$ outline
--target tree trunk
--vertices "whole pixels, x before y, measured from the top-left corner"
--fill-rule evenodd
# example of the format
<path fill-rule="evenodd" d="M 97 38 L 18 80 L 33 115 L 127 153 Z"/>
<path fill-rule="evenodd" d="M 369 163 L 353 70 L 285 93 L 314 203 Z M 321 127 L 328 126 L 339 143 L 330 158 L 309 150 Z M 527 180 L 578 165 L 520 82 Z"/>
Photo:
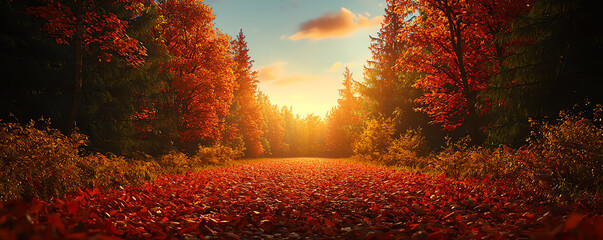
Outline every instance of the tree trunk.
<path fill-rule="evenodd" d="M 74 38 L 75 62 L 74 66 L 75 70 L 74 78 L 72 106 L 71 107 L 66 124 L 66 131 L 72 131 L 76 126 L 76 120 L 81 99 L 82 85 L 83 52 L 84 15 L 84 1 L 76 1 L 76 9 L 75 13 L 76 21 L 76 30 Z"/>
<path fill-rule="evenodd" d="M 471 126 L 472 136 L 472 140 L 475 145 L 479 145 L 483 144 L 484 140 L 482 133 L 480 129 L 480 125 L 479 116 L 475 107 L 477 100 L 474 93 L 468 93 L 467 98 L 468 107 L 469 115 L 469 119 Z"/>
<path fill-rule="evenodd" d="M 456 28 L 450 27 L 452 39 L 457 40 L 452 42 L 453 47 L 458 63 L 462 85 L 461 86 L 463 90 L 463 94 L 467 103 L 468 116 L 470 124 L 471 131 L 471 135 L 472 140 L 475 145 L 481 145 L 483 142 L 482 134 L 480 129 L 480 125 L 479 116 L 477 110 L 475 106 L 477 102 L 477 98 L 475 92 L 472 91 L 469 82 L 469 77 L 465 68 L 462 44 L 463 44 L 462 37 L 460 30 L 461 28 L 459 24 Z M 449 16 L 449 24 L 454 24 L 454 23 Z"/>

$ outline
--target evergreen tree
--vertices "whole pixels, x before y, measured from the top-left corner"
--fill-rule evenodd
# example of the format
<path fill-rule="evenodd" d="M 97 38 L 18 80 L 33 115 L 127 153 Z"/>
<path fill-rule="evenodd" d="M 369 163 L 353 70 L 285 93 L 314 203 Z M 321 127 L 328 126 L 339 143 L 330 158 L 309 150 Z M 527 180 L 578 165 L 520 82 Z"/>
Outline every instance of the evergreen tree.
<path fill-rule="evenodd" d="M 236 86 L 233 95 L 233 100 L 228 118 L 230 129 L 229 137 L 233 139 L 242 139 L 244 144 L 244 152 L 246 156 L 255 157 L 262 155 L 264 151 L 261 143 L 262 131 L 262 126 L 264 122 L 260 106 L 256 98 L 258 79 L 257 81 L 256 72 L 252 70 L 253 62 L 248 54 L 249 50 L 243 33 L 241 29 L 235 40 L 232 41 L 233 51 L 233 68 Z"/>
<path fill-rule="evenodd" d="M 71 84 L 64 80 L 72 77 L 69 71 L 72 67 L 72 51 L 66 45 L 57 45 L 55 41 L 41 30 L 43 22 L 33 16 L 24 13 L 25 9 L 32 5 L 33 1 L 14 1 L 2 0 L 0 4 L 0 58 L 0 67 L 2 74 L 2 86 L 0 90 L 0 119 L 12 121 L 16 120 L 24 123 L 33 119 L 50 118 L 54 128 L 59 128 L 65 117 L 64 113 L 68 111 L 67 105 L 71 99 L 64 93 L 69 91 Z"/>
<path fill-rule="evenodd" d="M 326 118 L 326 148 L 330 155 L 337 156 L 348 156 L 352 154 L 352 144 L 354 136 L 357 135 L 356 130 L 359 124 L 359 118 L 358 113 L 360 109 L 358 100 L 354 93 L 354 82 L 351 71 L 346 67 L 342 84 L 344 88 L 339 90 L 340 99 L 338 99 L 338 105 L 331 109 Z"/>
<path fill-rule="evenodd" d="M 376 119 L 381 117 L 393 120 L 396 138 L 410 129 L 422 128 L 433 144 L 439 144 L 443 134 L 438 125 L 429 125 L 429 118 L 423 113 L 416 111 L 415 100 L 423 94 L 422 90 L 415 88 L 415 83 L 423 74 L 416 72 L 398 70 L 397 61 L 405 50 L 405 43 L 399 39 L 398 35 L 402 26 L 402 21 L 399 14 L 395 12 L 398 3 L 394 1 L 388 1 L 382 25 L 377 37 L 371 37 L 371 44 L 369 48 L 372 53 L 372 60 L 368 61 L 365 71 L 364 82 L 358 84 L 363 113 L 368 119 Z"/>
<path fill-rule="evenodd" d="M 498 36 L 502 45 L 510 45 L 510 55 L 505 58 L 501 72 L 492 79 L 490 97 L 498 103 L 493 110 L 496 123 L 488 134 L 490 144 L 521 145 L 529 133 L 529 117 L 538 120 L 545 120 L 549 117 L 553 120 L 560 110 L 568 109 L 587 100 L 597 103 L 603 102 L 603 84 L 599 72 L 603 63 L 603 26 L 600 17 L 603 13 L 601 1 L 578 0 L 574 1 L 550 0 L 535 0 L 530 12 L 516 20 L 510 33 Z"/>
<path fill-rule="evenodd" d="M 395 7 L 394 3 L 390 2 L 385 10 L 385 14 L 382 26 L 376 38 L 371 37 L 371 44 L 369 48 L 372 53 L 372 60 L 369 60 L 365 69 L 365 76 L 364 83 L 359 87 L 364 100 L 364 106 L 367 115 L 372 118 L 382 116 L 392 118 L 397 107 L 403 102 L 409 99 L 404 99 L 398 94 L 397 87 L 400 80 L 399 73 L 396 69 L 396 61 L 400 55 L 403 45 L 397 38 L 397 34 L 400 27 L 400 22 L 397 14 L 393 11 Z"/>
<path fill-rule="evenodd" d="M 163 85 L 169 80 L 168 76 L 163 75 L 157 65 L 168 58 L 167 52 L 160 46 L 160 42 L 152 36 L 152 30 L 156 23 L 158 16 L 155 6 L 130 23 L 132 36 L 136 37 L 145 47 L 148 55 L 145 59 L 145 63 L 137 68 L 127 67 L 123 62 L 115 61 L 106 62 L 92 61 L 85 61 L 86 70 L 83 75 L 83 82 L 86 87 L 82 92 L 83 100 L 80 115 L 77 119 L 81 131 L 90 137 L 91 142 L 90 147 L 94 150 L 102 152 L 108 151 L 117 154 L 124 154 L 141 151 L 153 154 L 164 153 L 172 147 L 165 138 L 169 135 L 176 134 L 175 128 L 161 125 L 159 121 L 153 121 L 139 117 L 146 109 L 153 108 L 150 104 L 157 100 L 158 95 L 165 94 L 161 92 Z M 148 127 L 153 126 L 157 133 L 164 137 L 150 137 L 151 133 L 139 131 L 142 126 Z M 93 56 L 85 56 L 85 59 L 93 59 Z"/>

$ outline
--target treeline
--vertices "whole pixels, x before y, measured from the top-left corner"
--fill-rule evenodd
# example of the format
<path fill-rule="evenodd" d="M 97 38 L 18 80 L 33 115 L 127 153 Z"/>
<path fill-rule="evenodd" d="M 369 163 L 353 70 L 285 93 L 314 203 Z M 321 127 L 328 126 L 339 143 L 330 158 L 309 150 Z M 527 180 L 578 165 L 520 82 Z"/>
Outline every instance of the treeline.
<path fill-rule="evenodd" d="M 361 80 L 356 80 L 347 68 L 344 74 L 338 104 L 323 119 L 317 115 L 297 116 L 290 107 L 275 106 L 257 88 L 258 81 L 242 30 L 235 38 L 224 34 L 213 25 L 214 14 L 208 6 L 196 0 L 108 0 L 104 1 L 44 0 L 1 0 L 0 44 L 3 87 L 0 100 L 0 188 L 7 193 L 2 199 L 56 196 L 78 188 L 134 184 L 167 173 L 182 173 L 203 165 L 244 157 L 279 156 L 357 156 L 378 163 L 451 176 L 505 179 L 556 196 L 586 192 L 595 195 L 603 190 L 603 135 L 602 120 L 603 86 L 597 71 L 603 64 L 603 23 L 598 19 L 603 9 L 597 1 L 524 0 L 520 1 L 486 0 L 458 1 L 428 0 L 388 0 L 382 27 L 376 36 L 371 37 L 372 58 L 367 62 Z M 49 127 L 45 121 L 29 122 L 39 118 L 52 119 Z"/>
<path fill-rule="evenodd" d="M 202 147 L 228 148 L 248 157 L 314 155 L 324 152 L 324 138 L 320 132 L 323 124 L 317 116 L 298 117 L 290 109 L 273 106 L 257 88 L 258 81 L 249 55 L 243 31 L 233 37 L 224 34 L 213 25 L 214 16 L 210 7 L 197 0 L 184 0 L 81 1 L 65 0 L 57 1 L 33 0 L 15 1 L 3 0 L 0 7 L 2 29 L 0 33 L 1 60 L 3 85 L 1 89 L 0 120 L 25 123 L 33 119 L 47 118 L 51 120 L 51 126 L 68 135 L 75 130 L 90 137 L 86 151 L 131 155 L 142 153 L 158 156 L 176 150 L 193 155 Z"/>
<path fill-rule="evenodd" d="M 291 108 L 274 106 L 257 88 L 257 79 L 242 31 L 234 37 L 224 34 L 213 25 L 214 14 L 207 5 L 194 0 L 178 1 L 84 1 L 2 0 L 2 25 L 1 36 L 3 79 L 0 119 L 25 123 L 31 119 L 50 118 L 54 127 L 67 134 L 76 129 L 90 138 L 89 151 L 110 152 L 120 155 L 139 152 L 157 156 L 174 150 L 194 154 L 201 147 L 226 147 L 247 157 L 270 156 L 349 156 L 362 145 L 360 139 L 371 139 L 372 123 L 387 123 L 393 126 L 392 140 L 414 132 L 421 133 L 432 151 L 446 144 L 446 135 L 458 140 L 469 134 L 473 145 L 521 147 L 532 130 L 529 119 L 538 122 L 553 122 L 560 111 L 585 102 L 603 103 L 596 69 L 603 64 L 600 25 L 597 17 L 601 10 L 600 4 L 587 1 L 524 0 L 520 1 L 478 0 L 465 2 L 432 0 L 388 0 L 381 29 L 371 40 L 372 57 L 366 64 L 360 81 L 346 70 L 338 103 L 324 119 L 314 115 L 302 117 L 293 114 Z"/>

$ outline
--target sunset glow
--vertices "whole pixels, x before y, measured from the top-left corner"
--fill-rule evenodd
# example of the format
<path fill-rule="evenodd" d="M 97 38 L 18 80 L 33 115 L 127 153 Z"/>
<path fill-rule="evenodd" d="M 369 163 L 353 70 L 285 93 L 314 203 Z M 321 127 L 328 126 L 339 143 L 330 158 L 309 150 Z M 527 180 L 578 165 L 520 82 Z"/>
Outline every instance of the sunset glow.
<path fill-rule="evenodd" d="M 346 66 L 350 68 L 356 80 L 362 80 L 363 65 L 371 56 L 368 48 L 370 43 L 369 35 L 377 35 L 384 12 L 385 1 L 376 0 L 330 1 L 268 1 L 254 2 L 244 1 L 210 0 L 205 2 L 212 8 L 216 16 L 215 25 L 228 35 L 235 36 L 241 28 L 246 35 L 251 57 L 254 61 L 254 69 L 258 72 L 259 90 L 267 94 L 273 104 L 292 107 L 294 113 L 301 115 L 314 114 L 323 117 L 337 103 L 338 93 Z"/>

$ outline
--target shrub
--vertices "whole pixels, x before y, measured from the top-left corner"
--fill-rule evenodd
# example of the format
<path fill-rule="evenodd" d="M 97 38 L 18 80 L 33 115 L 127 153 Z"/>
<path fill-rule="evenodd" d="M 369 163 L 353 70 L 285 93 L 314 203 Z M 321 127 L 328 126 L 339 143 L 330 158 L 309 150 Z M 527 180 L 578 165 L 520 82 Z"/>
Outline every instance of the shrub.
<path fill-rule="evenodd" d="M 484 148 L 482 147 L 475 148 L 475 150 L 470 152 L 469 163 L 465 172 L 460 177 L 473 178 L 477 178 L 481 179 L 486 178 L 498 179 L 521 180 L 521 178 L 525 178 L 525 166 L 524 161 L 526 157 L 525 151 L 522 150 L 526 148 L 525 147 L 519 150 L 515 150 L 503 145 L 495 149 Z"/>
<path fill-rule="evenodd" d="M 87 136 L 74 132 L 68 137 L 54 129 L 49 128 L 49 120 L 32 121 L 24 125 L 0 121 L 0 201 L 20 199 L 29 200 L 33 198 L 48 199 L 55 197 L 60 197 L 69 192 L 82 188 L 103 188 L 136 184 L 155 179 L 164 170 L 152 159 L 129 159 L 111 154 L 107 156 L 98 153 L 87 156 L 80 156 L 80 148 L 84 147 L 87 142 Z"/>
<path fill-rule="evenodd" d="M 166 173 L 171 174 L 180 174 L 185 172 L 191 168 L 191 160 L 185 153 L 174 151 L 169 152 L 171 153 L 160 156 L 156 159 L 158 163 Z"/>
<path fill-rule="evenodd" d="M 449 141 L 442 151 L 430 160 L 429 165 L 425 170 L 434 172 L 443 173 L 451 177 L 460 178 L 488 178 L 514 181 L 519 186 L 535 190 L 541 194 L 575 200 L 582 195 L 593 196 L 602 193 L 603 179 L 603 129 L 601 125 L 601 113 L 603 109 L 599 106 L 594 112 L 594 119 L 588 119 L 582 114 L 571 115 L 564 111 L 560 113 L 557 123 L 542 123 L 531 121 L 533 130 L 527 144 L 517 150 L 502 146 L 496 149 L 491 149 L 469 145 L 469 137 L 453 143 Z"/>
<path fill-rule="evenodd" d="M 353 145 L 353 152 L 355 154 L 373 161 L 380 161 L 382 155 L 387 154 L 389 148 L 392 143 L 395 129 L 391 119 L 386 119 L 380 118 L 378 119 L 371 119 L 365 122 L 365 124 L 362 133 Z"/>
<path fill-rule="evenodd" d="M 215 144 L 211 146 L 200 146 L 198 151 L 192 159 L 193 159 L 191 166 L 193 169 L 199 166 L 210 164 L 223 164 L 231 161 L 234 159 L 239 158 L 243 156 L 243 152 L 239 149 L 234 149 L 230 147 L 220 144 Z"/>
<path fill-rule="evenodd" d="M 425 138 L 422 135 L 420 128 L 415 130 L 408 129 L 406 133 L 399 138 L 393 141 L 387 149 L 387 153 L 383 157 L 383 162 L 387 165 L 396 165 L 409 167 L 415 169 L 420 169 L 425 167 L 427 163 L 423 157 L 427 155 L 429 151 Z"/>
<path fill-rule="evenodd" d="M 443 173 L 451 177 L 460 177 L 462 173 L 467 167 L 469 164 L 470 155 L 477 149 L 469 145 L 471 141 L 470 137 L 467 136 L 453 143 L 448 137 L 446 140 L 446 144 L 442 151 L 435 156 L 429 160 L 429 167 L 433 171 Z"/>
<path fill-rule="evenodd" d="M 117 156 L 110 154 L 106 156 L 98 153 L 96 154 L 83 157 L 84 161 L 78 165 L 82 170 L 83 178 L 85 181 L 85 187 L 90 188 L 96 187 L 99 188 L 105 188 L 119 186 L 135 185 L 143 183 L 145 181 L 153 181 L 158 175 L 162 173 L 162 167 L 156 162 L 151 160 L 131 159 L 127 159 L 121 156 Z"/>
<path fill-rule="evenodd" d="M 81 160 L 78 155 L 80 147 L 87 142 L 86 136 L 76 133 L 66 136 L 56 130 L 48 128 L 50 124 L 49 120 L 31 121 L 27 124 L 10 123 L 0 120 L 0 194 L 0 200 L 6 200 L 20 198 L 30 199 L 34 197 L 39 198 L 48 198 L 62 195 L 69 191 L 75 190 L 82 182 L 77 164 Z M 41 125 L 39 129 L 34 125 Z"/>
<path fill-rule="evenodd" d="M 602 108 L 599 104 L 594 111 L 594 119 L 587 119 L 582 112 L 573 116 L 564 111 L 560 113 L 557 124 L 531 122 L 534 129 L 529 139 L 529 150 L 535 157 L 533 161 L 527 161 L 530 174 L 539 180 L 543 184 L 548 185 L 559 194 L 573 195 L 582 191 L 593 193 L 601 193 L 603 184 L 603 129 L 601 125 L 601 116 Z"/>

